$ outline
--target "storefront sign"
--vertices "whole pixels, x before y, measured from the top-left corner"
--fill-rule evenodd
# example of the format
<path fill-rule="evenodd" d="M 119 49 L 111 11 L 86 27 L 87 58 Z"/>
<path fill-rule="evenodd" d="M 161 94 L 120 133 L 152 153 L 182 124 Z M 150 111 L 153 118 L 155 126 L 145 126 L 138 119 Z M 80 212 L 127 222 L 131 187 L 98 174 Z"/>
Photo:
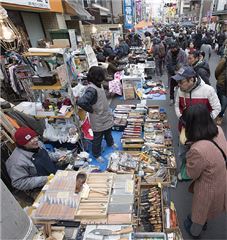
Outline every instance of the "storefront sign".
<path fill-rule="evenodd" d="M 50 9 L 50 5 L 49 0 L 0 0 L 0 2 L 4 3 L 20 5 L 32 7 L 37 8 L 41 8 Z"/>
<path fill-rule="evenodd" d="M 124 0 L 124 9 L 123 7 L 125 19 L 124 20 L 124 26 L 126 29 L 130 29 L 133 28 L 133 2 L 132 0 Z"/>
<path fill-rule="evenodd" d="M 143 17 L 142 12 L 142 0 L 136 0 L 136 14 L 137 22 L 141 21 L 142 19 L 142 15 Z"/>

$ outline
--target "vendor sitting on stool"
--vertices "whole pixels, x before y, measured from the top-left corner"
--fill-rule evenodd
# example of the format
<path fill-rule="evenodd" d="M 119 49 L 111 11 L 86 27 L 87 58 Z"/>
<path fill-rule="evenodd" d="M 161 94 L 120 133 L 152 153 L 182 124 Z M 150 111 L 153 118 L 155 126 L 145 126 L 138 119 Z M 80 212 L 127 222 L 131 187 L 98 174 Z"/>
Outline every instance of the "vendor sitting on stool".
<path fill-rule="evenodd" d="M 7 171 L 11 179 L 12 186 L 17 189 L 23 191 L 32 190 L 38 188 L 40 188 L 45 185 L 47 181 L 51 179 L 56 172 L 58 170 L 53 161 L 46 150 L 39 147 L 38 137 L 35 131 L 26 127 L 22 127 L 16 130 L 15 137 L 14 135 L 17 147 L 16 147 L 12 154 L 6 162 Z"/>

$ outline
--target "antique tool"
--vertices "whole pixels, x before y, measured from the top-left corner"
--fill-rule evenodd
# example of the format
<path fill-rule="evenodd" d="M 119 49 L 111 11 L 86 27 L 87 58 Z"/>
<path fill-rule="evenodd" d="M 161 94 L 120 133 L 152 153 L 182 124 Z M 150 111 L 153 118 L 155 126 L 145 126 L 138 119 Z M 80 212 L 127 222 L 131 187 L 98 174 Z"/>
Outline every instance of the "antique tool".
<path fill-rule="evenodd" d="M 81 193 L 81 198 L 88 198 L 90 191 L 91 191 L 102 194 L 102 195 L 106 196 L 107 194 L 107 192 L 105 191 L 101 191 L 94 188 L 89 187 L 89 186 L 88 184 L 84 184 L 83 187 L 83 189 Z"/>
<path fill-rule="evenodd" d="M 107 229 L 95 229 L 90 232 L 89 233 L 89 234 L 100 235 L 105 236 L 114 235 L 118 235 L 125 234 L 133 232 L 133 228 L 131 227 L 126 227 L 128 228 L 124 228 L 120 230 L 114 231 Z"/>

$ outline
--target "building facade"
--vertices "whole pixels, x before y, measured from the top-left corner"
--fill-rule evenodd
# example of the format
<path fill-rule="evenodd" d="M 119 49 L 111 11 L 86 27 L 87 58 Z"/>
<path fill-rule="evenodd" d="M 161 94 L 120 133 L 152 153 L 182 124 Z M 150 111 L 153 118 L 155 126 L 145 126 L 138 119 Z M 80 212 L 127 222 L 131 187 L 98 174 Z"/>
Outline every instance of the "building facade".
<path fill-rule="evenodd" d="M 22 35 L 26 36 L 29 45 L 33 47 L 37 47 L 37 40 L 42 39 L 46 39 L 50 38 L 50 34 L 51 30 L 56 29 L 65 29 L 66 27 L 65 18 L 64 18 L 62 2 L 61 0 L 39 0 L 41 1 L 33 0 L 24 0 L 20 1 L 14 0 L 1 0 L 1 4 L 7 11 L 8 15 L 14 24 Z"/>
<path fill-rule="evenodd" d="M 217 30 L 227 31 L 227 0 L 218 0 L 214 1 L 214 3 L 213 16 L 217 16 L 218 17 L 217 26 Z"/>

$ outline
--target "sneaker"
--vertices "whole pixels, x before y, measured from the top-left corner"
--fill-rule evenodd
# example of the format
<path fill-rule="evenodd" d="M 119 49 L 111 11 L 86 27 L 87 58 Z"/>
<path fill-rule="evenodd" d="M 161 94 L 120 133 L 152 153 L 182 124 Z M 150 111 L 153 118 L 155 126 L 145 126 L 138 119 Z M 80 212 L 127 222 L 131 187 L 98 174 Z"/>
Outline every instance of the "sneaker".
<path fill-rule="evenodd" d="M 101 156 L 100 156 L 97 158 L 95 159 L 100 163 L 101 163 L 105 162 L 104 158 Z"/>
<path fill-rule="evenodd" d="M 172 98 L 170 101 L 170 104 L 168 105 L 173 106 L 174 104 L 174 100 Z"/>
<path fill-rule="evenodd" d="M 116 144 L 113 144 L 111 147 L 114 149 L 118 149 L 120 147 Z"/>

